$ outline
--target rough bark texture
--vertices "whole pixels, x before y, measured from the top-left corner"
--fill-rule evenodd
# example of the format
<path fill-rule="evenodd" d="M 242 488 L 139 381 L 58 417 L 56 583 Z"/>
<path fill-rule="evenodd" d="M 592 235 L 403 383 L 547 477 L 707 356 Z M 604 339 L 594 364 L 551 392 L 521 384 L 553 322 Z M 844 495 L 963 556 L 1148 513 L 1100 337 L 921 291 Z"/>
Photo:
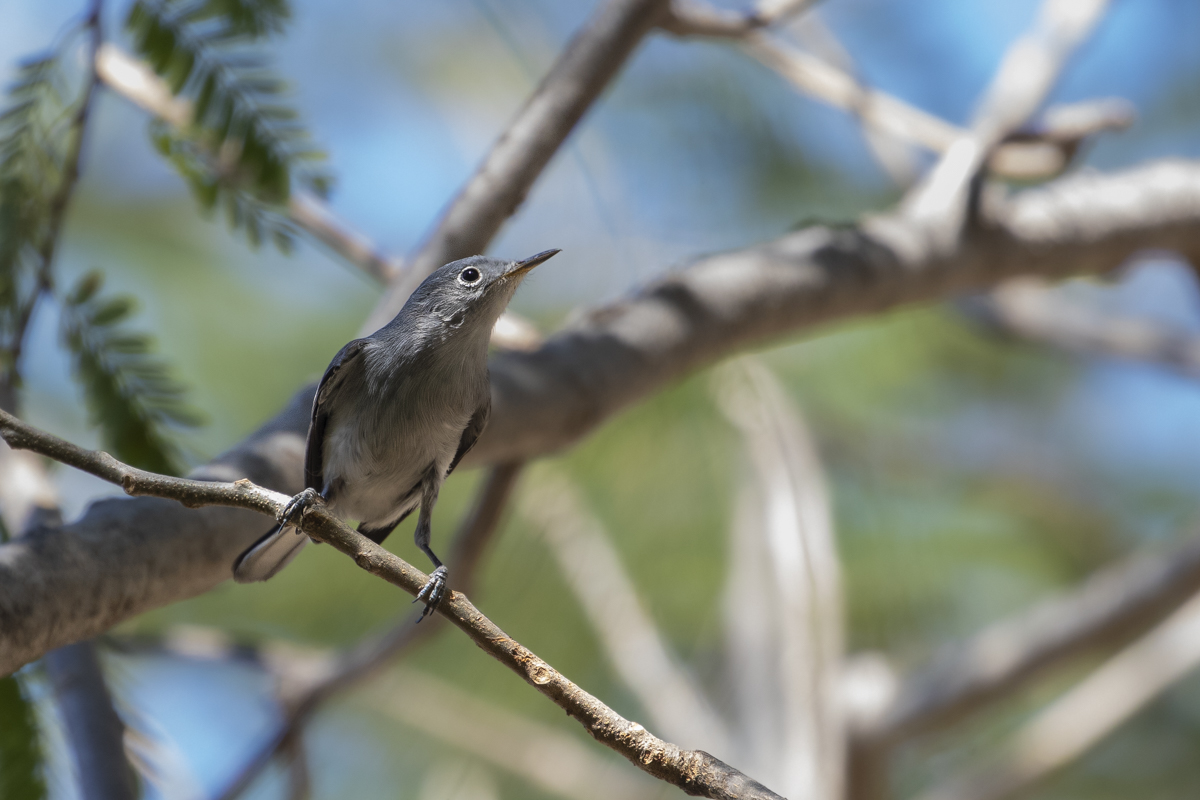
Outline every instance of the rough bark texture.
<path fill-rule="evenodd" d="M 492 360 L 493 416 L 467 465 L 524 460 L 566 447 L 627 406 L 695 370 L 738 351 L 810 330 L 815 326 L 914 303 L 936 301 L 966 290 L 986 288 L 1019 273 L 1052 277 L 1113 271 L 1138 250 L 1173 249 L 1200 262 L 1200 164 L 1176 161 L 1115 175 L 1075 177 L 1023 194 L 990 217 L 990 228 L 967 235 L 955 253 L 938 258 L 925 234 L 898 216 L 881 217 L 850 228 L 811 227 L 758 247 L 703 258 L 622 301 L 596 311 L 531 353 L 504 353 Z M 0 671 L 8 671 L 60 645 L 95 635 L 136 614 L 202 593 L 229 577 L 232 560 L 270 524 L 251 512 L 219 508 L 189 510 L 169 501 L 142 498 L 107 500 L 94 504 L 79 521 L 52 534 L 0 545 Z M 285 411 L 246 441 L 198 472 L 197 477 L 243 479 L 289 494 L 300 489 L 302 452 L 313 390 L 300 391 Z"/>

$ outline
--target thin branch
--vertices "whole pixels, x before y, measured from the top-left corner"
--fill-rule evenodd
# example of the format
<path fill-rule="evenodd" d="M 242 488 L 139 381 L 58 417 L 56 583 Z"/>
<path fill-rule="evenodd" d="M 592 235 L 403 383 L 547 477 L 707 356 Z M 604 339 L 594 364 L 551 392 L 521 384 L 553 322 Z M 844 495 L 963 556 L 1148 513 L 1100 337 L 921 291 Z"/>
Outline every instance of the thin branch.
<path fill-rule="evenodd" d="M 764 28 L 781 23 L 802 13 L 816 4 L 817 0 L 761 0 L 751 12 L 741 13 L 719 8 L 693 0 L 673 0 L 667 13 L 658 24 L 665 32 L 682 37 L 698 36 L 702 37 L 739 39 Z"/>
<path fill-rule="evenodd" d="M 379 638 L 362 643 L 336 659 L 328 659 L 304 678 L 301 685 L 282 692 L 283 718 L 276 730 L 265 738 L 262 744 L 221 794 L 219 800 L 232 800 L 248 789 L 262 772 L 298 736 L 303 728 L 325 703 L 349 689 L 378 675 L 386 665 L 396 660 L 405 651 L 430 637 L 439 627 L 437 618 L 419 628 L 407 618 Z M 465 594 L 473 587 L 482 552 L 494 537 L 521 470 L 521 464 L 505 464 L 492 469 L 486 477 L 472 509 L 464 520 L 451 546 L 447 561 L 454 575 L 452 588 Z"/>
<path fill-rule="evenodd" d="M 436 268 L 448 262 L 484 251 L 506 220 L 514 214 L 541 173 L 586 112 L 627 61 L 641 41 L 665 14 L 669 0 L 605 0 L 552 66 L 541 83 L 494 145 L 476 172 L 449 205 L 437 225 L 407 265 L 407 269 L 393 280 L 384 296 L 361 329 L 370 334 L 393 317 L 419 283 Z"/>
<path fill-rule="evenodd" d="M 639 599 L 638 593 L 600 521 L 588 513 L 576 487 L 564 475 L 541 469 L 534 484 L 522 495 L 519 507 L 522 515 L 541 531 L 566 581 L 589 620 L 612 667 L 649 715 L 652 723 L 672 740 L 685 741 L 723 755 L 732 754 L 734 743 L 729 731 L 691 675 L 678 663 Z"/>
<path fill-rule="evenodd" d="M 903 207 L 910 220 L 941 250 L 950 250 L 964 233 L 964 226 L 979 220 L 971 218 L 978 212 L 972 206 L 974 183 L 994 149 L 1005 137 L 1024 126 L 1043 104 L 1075 49 L 1089 36 L 1106 12 L 1110 0 L 1044 0 L 1033 28 L 1010 46 L 990 85 L 979 103 L 968 134 L 957 139 L 946 151 L 936 166 L 905 198 Z"/>
<path fill-rule="evenodd" d="M 964 301 L 962 307 L 969 317 L 1002 333 L 1084 355 L 1135 360 L 1160 365 L 1192 378 L 1200 377 L 1200 339 L 1191 331 L 1174 328 L 1154 320 L 1112 315 L 1064 295 L 1045 282 L 1034 278 L 1020 278 L 1005 283 L 987 295 Z"/>
<path fill-rule="evenodd" d="M 589 734 L 648 773 L 692 794 L 713 798 L 778 798 L 763 786 L 702 751 L 686 751 L 653 735 L 640 725 L 624 719 L 598 699 L 581 689 L 510 637 L 477 610 L 463 594 L 452 590 L 437 611 L 470 637 L 484 651 L 509 668 L 583 725 Z M 206 482 L 158 475 L 131 467 L 102 452 L 89 451 L 34 428 L 0 410 L 0 436 L 14 448 L 29 449 L 121 486 L 128 494 L 154 496 L 174 500 L 186 506 L 219 505 L 254 510 L 276 517 L 290 498 L 241 480 L 230 483 Z M 387 550 L 348 527 L 320 504 L 306 508 L 298 526 L 303 532 L 351 557 L 359 567 L 416 596 L 429 578 Z M 8 654 L 1 668 L 10 667 Z"/>
<path fill-rule="evenodd" d="M 742 436 L 749 465 L 741 492 L 738 521 L 731 544 L 730 581 L 726 590 L 726 622 L 731 643 L 730 669 L 739 684 L 760 680 L 761 686 L 737 685 L 739 697 L 753 702 L 741 711 L 756 774 L 771 775 L 770 780 L 791 796 L 836 800 L 842 797 L 845 731 L 839 700 L 843 643 L 840 565 L 837 558 L 830 501 L 817 452 L 802 418 L 770 371 L 752 357 L 744 357 L 718 370 L 715 382 L 719 407 Z M 746 617 L 760 617 L 769 624 L 742 630 Z"/>
<path fill-rule="evenodd" d="M 895 701 L 877 721 L 856 732 L 857 739 L 878 746 L 889 746 L 945 728 L 987 708 L 1054 670 L 1084 655 L 1120 645 L 1148 631 L 1200 591 L 1200 537 L 1195 537 L 1159 555 L 1138 555 L 1098 572 L 1073 591 L 1046 601 L 1013 618 L 993 625 L 963 643 L 945 650 L 933 662 L 904 681 Z"/>
<path fill-rule="evenodd" d="M 1005 743 L 997 757 L 985 766 L 964 770 L 920 796 L 921 800 L 999 800 L 1027 791 L 1084 754 L 1200 665 L 1200 596 L 1196 596 L 1154 629 L 1106 663 L 1034 717 Z"/>

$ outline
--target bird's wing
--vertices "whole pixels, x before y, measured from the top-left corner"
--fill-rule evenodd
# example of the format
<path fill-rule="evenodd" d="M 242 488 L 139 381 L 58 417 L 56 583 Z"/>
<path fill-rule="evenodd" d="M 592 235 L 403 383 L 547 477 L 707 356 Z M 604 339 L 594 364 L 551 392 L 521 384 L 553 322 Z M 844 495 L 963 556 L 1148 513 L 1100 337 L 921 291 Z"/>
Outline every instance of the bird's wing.
<path fill-rule="evenodd" d="M 328 402 L 341 384 L 348 373 L 347 367 L 352 368 L 356 366 L 368 339 L 358 339 L 350 342 L 342 348 L 332 360 L 319 383 L 314 400 L 310 426 L 307 439 L 305 463 L 305 486 L 321 493 L 324 489 L 323 464 L 323 447 L 327 422 L 329 417 Z"/>
<path fill-rule="evenodd" d="M 479 406 L 462 432 L 459 445 L 454 457 L 447 470 L 446 475 L 448 476 L 475 444 L 478 438 L 483 431 L 487 424 L 491 409 L 491 399 L 489 394 L 488 398 Z"/>

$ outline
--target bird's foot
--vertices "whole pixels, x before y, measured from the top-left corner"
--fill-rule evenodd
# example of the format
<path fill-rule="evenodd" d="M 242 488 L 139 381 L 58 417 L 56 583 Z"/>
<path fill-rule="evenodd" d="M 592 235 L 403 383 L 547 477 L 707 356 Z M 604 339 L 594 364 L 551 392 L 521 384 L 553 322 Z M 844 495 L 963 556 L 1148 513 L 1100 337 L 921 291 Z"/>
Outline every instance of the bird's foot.
<path fill-rule="evenodd" d="M 305 510 L 314 504 L 324 502 L 320 494 L 314 488 L 306 488 L 288 501 L 278 515 L 277 519 L 282 525 L 298 527 L 298 523 Z"/>
<path fill-rule="evenodd" d="M 426 583 L 412 602 L 425 601 L 425 608 L 417 622 L 436 611 L 445 596 L 448 570 L 445 566 L 439 566 L 433 572 Z"/>

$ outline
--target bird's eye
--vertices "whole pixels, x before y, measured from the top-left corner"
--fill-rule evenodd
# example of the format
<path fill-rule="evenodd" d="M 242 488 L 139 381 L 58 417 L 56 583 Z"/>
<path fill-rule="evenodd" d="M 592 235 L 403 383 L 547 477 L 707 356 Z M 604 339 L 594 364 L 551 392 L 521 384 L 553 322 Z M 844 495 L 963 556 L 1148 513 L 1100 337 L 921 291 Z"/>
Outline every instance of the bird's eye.
<path fill-rule="evenodd" d="M 477 268 L 471 267 L 467 267 L 460 272 L 459 279 L 460 283 L 468 286 L 472 286 L 478 283 L 481 279 L 481 273 Z"/>

